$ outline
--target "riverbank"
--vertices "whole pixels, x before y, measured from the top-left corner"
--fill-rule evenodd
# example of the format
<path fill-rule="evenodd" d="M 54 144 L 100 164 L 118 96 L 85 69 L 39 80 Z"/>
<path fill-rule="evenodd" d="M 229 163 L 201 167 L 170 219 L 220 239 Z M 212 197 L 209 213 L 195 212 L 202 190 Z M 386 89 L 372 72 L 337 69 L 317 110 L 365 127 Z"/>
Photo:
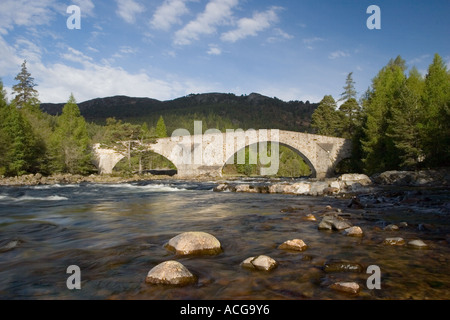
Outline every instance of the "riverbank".
<path fill-rule="evenodd" d="M 279 178 L 266 179 L 264 183 L 254 182 L 247 184 L 241 182 L 247 178 L 237 177 L 229 177 L 207 178 L 199 177 L 184 179 L 175 176 L 155 175 L 150 174 L 129 176 L 93 175 L 86 176 L 69 174 L 57 174 L 49 176 L 44 176 L 39 173 L 13 177 L 0 177 L 0 186 L 23 186 L 90 183 L 111 184 L 158 180 L 182 180 L 196 182 L 213 181 L 217 183 L 214 192 L 225 192 L 270 193 L 319 196 L 324 195 L 333 195 L 345 192 L 356 192 L 366 190 L 372 186 L 382 185 L 427 187 L 442 186 L 450 186 L 450 168 L 436 170 L 414 171 L 389 171 L 369 176 L 362 174 L 344 174 L 336 178 L 318 179 L 294 179 L 290 180 Z M 234 183 L 234 180 L 239 180 L 239 183 Z"/>

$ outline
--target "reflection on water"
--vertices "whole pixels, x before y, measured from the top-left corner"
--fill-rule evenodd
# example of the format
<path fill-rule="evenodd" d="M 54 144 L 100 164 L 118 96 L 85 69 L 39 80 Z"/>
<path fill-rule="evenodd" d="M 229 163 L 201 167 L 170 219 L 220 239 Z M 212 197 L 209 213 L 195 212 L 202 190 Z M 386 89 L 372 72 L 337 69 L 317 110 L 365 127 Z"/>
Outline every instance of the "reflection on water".
<path fill-rule="evenodd" d="M 342 199 L 260 194 L 213 193 L 213 183 L 153 182 L 119 185 L 43 186 L 15 188 L 0 188 L 0 298 L 9 299 L 280 299 L 450 299 L 450 281 L 448 263 L 450 251 L 446 237 L 450 225 L 448 212 L 438 208 L 448 208 L 448 192 L 428 195 L 431 203 L 440 202 L 440 206 L 393 205 L 392 202 L 375 199 L 367 210 L 352 210 L 347 208 L 348 200 Z M 184 231 L 205 231 L 220 239 L 224 252 L 216 256 L 200 257 L 177 257 L 162 247 L 170 238 Z M 180 288 L 147 285 L 144 281 L 147 272 L 159 262 L 177 259 L 200 279 L 196 285 Z M 350 238 L 337 232 L 319 231 L 317 226 L 328 205 L 341 209 L 353 224 L 361 226 L 365 233 L 364 238 Z M 279 262 L 279 267 L 270 273 L 256 272 L 243 269 L 238 265 L 248 257 L 265 253 Z M 407 247 L 388 247 L 381 244 L 384 238 L 401 235 L 406 241 L 420 238 L 429 244 L 429 250 L 417 250 Z M 363 266 L 363 273 L 325 273 L 323 267 L 329 261 L 358 263 Z M 66 289 L 66 267 L 77 264 L 81 269 L 82 289 L 75 292 Z M 365 269 L 370 265 L 379 265 L 382 273 L 382 290 L 367 290 Z M 356 281 L 363 289 L 357 297 L 342 294 L 329 289 L 329 285 L 337 281 Z M 279 250 L 277 246 L 288 239 L 302 238 L 309 246 L 307 250 L 299 253 Z M 408 220 L 410 226 L 399 231 L 382 231 L 383 224 Z M 304 221 L 306 214 L 314 214 L 319 221 Z M 421 223 L 426 225 L 426 230 L 420 232 L 416 226 Z"/>

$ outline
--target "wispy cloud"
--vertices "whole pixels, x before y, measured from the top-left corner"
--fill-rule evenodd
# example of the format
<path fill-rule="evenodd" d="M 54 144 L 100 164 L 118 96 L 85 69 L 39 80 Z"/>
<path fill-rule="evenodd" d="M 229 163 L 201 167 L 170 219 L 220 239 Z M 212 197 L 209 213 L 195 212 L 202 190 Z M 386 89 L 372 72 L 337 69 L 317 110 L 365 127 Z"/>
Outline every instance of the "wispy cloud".
<path fill-rule="evenodd" d="M 212 34 L 217 31 L 217 26 L 223 25 L 229 23 L 232 16 L 232 9 L 238 5 L 239 0 L 210 0 L 206 6 L 204 11 L 197 16 L 196 19 L 190 22 L 184 27 L 176 32 L 174 42 L 177 45 L 187 45 L 192 43 L 192 41 L 198 40 L 200 35 L 207 35 Z"/>
<path fill-rule="evenodd" d="M 305 44 L 307 48 L 311 50 L 314 49 L 314 48 L 313 44 L 315 43 L 324 41 L 324 39 L 319 37 L 315 37 L 311 38 L 306 38 L 302 40 L 304 44 Z"/>
<path fill-rule="evenodd" d="M 329 59 L 335 60 L 333 59 L 335 59 L 347 57 L 351 56 L 350 55 L 348 52 L 344 52 L 344 51 L 339 50 L 331 53 L 330 52 Z"/>
<path fill-rule="evenodd" d="M 267 40 L 267 42 L 272 43 L 280 42 L 280 41 L 293 39 L 295 37 L 291 35 L 279 28 L 275 28 L 274 31 L 274 36 L 269 37 Z"/>
<path fill-rule="evenodd" d="M 208 55 L 221 55 L 222 51 L 217 45 L 209 45 L 209 50 L 207 52 Z"/>
<path fill-rule="evenodd" d="M 431 58 L 431 55 L 429 54 L 425 54 L 418 57 L 414 58 L 408 61 L 408 64 L 412 66 L 412 65 L 417 64 L 422 62 L 426 59 Z"/>
<path fill-rule="evenodd" d="M 163 4 L 157 8 L 150 22 L 151 26 L 156 29 L 159 29 L 167 31 L 172 27 L 172 25 L 181 23 L 180 17 L 188 13 L 189 11 L 186 5 L 187 0 L 165 0 Z"/>
<path fill-rule="evenodd" d="M 16 26 L 32 27 L 49 24 L 55 15 L 54 9 L 56 5 L 55 0 L 43 0 L 39 1 L 25 0 L 0 0 L 0 34 L 6 34 Z"/>
<path fill-rule="evenodd" d="M 134 0 L 116 0 L 118 6 L 116 12 L 116 14 L 120 17 L 126 22 L 131 24 L 135 23 L 136 15 L 141 12 L 145 11 L 145 7 L 139 3 Z"/>
<path fill-rule="evenodd" d="M 279 7 L 273 7 L 264 12 L 255 12 L 251 18 L 243 18 L 238 20 L 236 29 L 227 32 L 222 34 L 221 39 L 228 42 L 235 42 L 239 40 L 244 39 L 250 36 L 256 36 L 260 32 L 270 27 L 274 23 L 278 21 L 278 16 L 277 12 L 282 8 Z"/>

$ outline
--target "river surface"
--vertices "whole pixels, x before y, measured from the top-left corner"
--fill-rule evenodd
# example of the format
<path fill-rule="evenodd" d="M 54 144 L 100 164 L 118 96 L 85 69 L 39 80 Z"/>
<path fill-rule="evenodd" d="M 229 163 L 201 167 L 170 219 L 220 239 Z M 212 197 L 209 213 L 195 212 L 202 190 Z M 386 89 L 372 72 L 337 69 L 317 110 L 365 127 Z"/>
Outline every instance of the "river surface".
<path fill-rule="evenodd" d="M 218 192 L 211 191 L 216 184 L 211 182 L 152 181 L 111 185 L 93 184 L 19 187 L 0 187 L 0 299 L 317 299 L 450 299 L 450 274 L 449 262 L 450 198 L 448 189 L 369 190 L 359 196 L 367 207 L 363 209 L 348 208 L 349 198 Z M 178 234 L 187 231 L 201 231 L 211 233 L 221 242 L 223 251 L 220 255 L 180 257 L 166 250 L 163 245 Z M 196 284 L 181 288 L 149 285 L 144 282 L 149 269 L 166 260 L 178 260 L 199 278 Z M 364 238 L 348 237 L 337 231 L 319 231 L 317 226 L 328 205 L 364 230 Z M 268 273 L 243 269 L 239 265 L 247 257 L 266 254 L 279 262 L 278 268 Z M 414 249 L 409 246 L 393 247 L 383 245 L 383 240 L 389 237 L 401 237 L 408 241 L 421 238 L 428 245 L 428 249 Z M 328 287 L 336 281 L 356 281 L 361 287 L 361 294 L 354 296 L 337 292 Z M 81 268 L 81 290 L 69 290 L 66 285 L 67 269 L 72 264 Z M 369 290 L 366 285 L 367 277 L 366 270 L 372 264 L 381 268 L 381 290 Z M 324 265 L 337 262 L 362 265 L 362 273 L 325 272 Z M 298 238 L 304 240 L 309 248 L 303 252 L 284 251 L 276 248 L 285 241 Z M 383 231 L 384 225 L 408 221 L 408 227 L 395 231 Z M 314 214 L 318 221 L 307 221 L 303 218 L 308 214 Z"/>

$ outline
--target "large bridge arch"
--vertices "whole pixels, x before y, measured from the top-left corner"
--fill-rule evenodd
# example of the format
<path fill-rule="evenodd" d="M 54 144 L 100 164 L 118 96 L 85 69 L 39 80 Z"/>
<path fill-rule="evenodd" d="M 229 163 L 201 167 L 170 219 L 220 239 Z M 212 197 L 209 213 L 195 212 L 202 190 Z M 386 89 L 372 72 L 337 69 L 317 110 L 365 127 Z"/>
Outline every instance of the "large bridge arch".
<path fill-rule="evenodd" d="M 279 146 L 283 146 L 288 148 L 293 151 L 302 158 L 311 171 L 311 173 L 310 177 L 315 178 L 317 174 L 316 170 L 313 163 L 308 158 L 306 155 L 292 145 L 278 141 L 268 140 L 264 141 L 260 141 L 264 144 L 268 145 L 274 143 L 278 143 Z M 231 159 L 232 157 L 234 162 L 234 157 L 240 152 L 244 151 L 247 147 L 258 146 L 258 142 L 253 144 L 248 144 L 243 147 L 237 151 L 230 157 L 227 160 L 222 167 L 221 171 L 223 172 L 223 170 L 227 164 L 231 164 Z M 257 149 L 257 152 L 260 152 L 262 150 Z M 266 151 L 268 150 L 263 150 Z"/>

